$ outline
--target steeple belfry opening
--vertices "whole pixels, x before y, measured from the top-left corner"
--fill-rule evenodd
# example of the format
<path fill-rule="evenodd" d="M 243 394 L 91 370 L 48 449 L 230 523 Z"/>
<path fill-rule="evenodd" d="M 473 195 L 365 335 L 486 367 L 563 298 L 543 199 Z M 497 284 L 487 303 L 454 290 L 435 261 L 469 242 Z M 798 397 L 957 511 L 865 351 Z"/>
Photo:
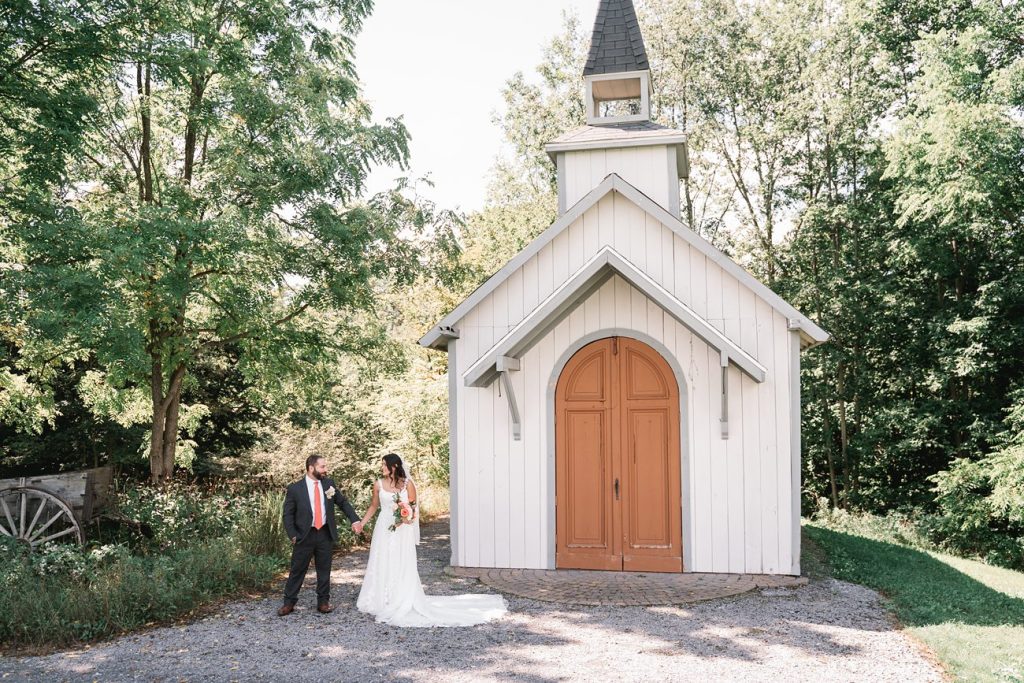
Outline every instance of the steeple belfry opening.
<path fill-rule="evenodd" d="M 652 89 L 648 59 L 632 0 L 602 0 L 596 17 L 590 50 L 584 70 L 587 123 L 591 126 L 650 121 L 650 98 Z"/>

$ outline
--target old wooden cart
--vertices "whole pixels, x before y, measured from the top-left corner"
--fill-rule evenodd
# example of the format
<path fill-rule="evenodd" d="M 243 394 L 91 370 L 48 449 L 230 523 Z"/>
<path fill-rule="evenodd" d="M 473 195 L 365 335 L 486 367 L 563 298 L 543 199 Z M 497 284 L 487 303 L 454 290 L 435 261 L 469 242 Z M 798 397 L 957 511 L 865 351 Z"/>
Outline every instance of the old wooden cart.
<path fill-rule="evenodd" d="M 51 541 L 60 540 L 84 543 L 83 526 L 96 518 L 109 501 L 112 477 L 112 467 L 103 467 L 58 474 L 0 480 L 0 535 L 11 537 L 34 548 Z"/>

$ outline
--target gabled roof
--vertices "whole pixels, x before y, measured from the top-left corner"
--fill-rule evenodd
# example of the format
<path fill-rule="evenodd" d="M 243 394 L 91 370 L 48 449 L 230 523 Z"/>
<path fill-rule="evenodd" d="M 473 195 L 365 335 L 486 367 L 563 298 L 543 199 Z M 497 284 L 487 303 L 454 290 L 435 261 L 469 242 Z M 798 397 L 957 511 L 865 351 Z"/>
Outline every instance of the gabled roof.
<path fill-rule="evenodd" d="M 800 331 L 805 348 L 825 342 L 830 338 L 826 332 L 706 240 L 689 229 L 675 216 L 616 174 L 612 173 L 568 210 L 554 223 L 501 268 L 418 341 L 421 345 L 432 348 L 447 349 L 448 339 L 458 336 L 453 326 L 546 245 L 610 192 L 617 192 L 671 230 L 682 239 L 718 265 L 787 318 L 791 329 Z"/>
<path fill-rule="evenodd" d="M 605 246 L 474 363 L 464 374 L 466 386 L 486 387 L 498 377 L 503 360 L 507 358 L 520 358 L 538 341 L 611 277 L 617 273 L 674 318 L 719 352 L 722 367 L 734 364 L 756 381 L 763 382 L 766 377 L 766 369 L 740 347 L 610 246 Z"/>
<path fill-rule="evenodd" d="M 649 64 L 635 10 L 631 0 L 601 0 L 595 22 L 589 55 L 584 70 L 584 76 L 599 74 L 649 70 Z"/>

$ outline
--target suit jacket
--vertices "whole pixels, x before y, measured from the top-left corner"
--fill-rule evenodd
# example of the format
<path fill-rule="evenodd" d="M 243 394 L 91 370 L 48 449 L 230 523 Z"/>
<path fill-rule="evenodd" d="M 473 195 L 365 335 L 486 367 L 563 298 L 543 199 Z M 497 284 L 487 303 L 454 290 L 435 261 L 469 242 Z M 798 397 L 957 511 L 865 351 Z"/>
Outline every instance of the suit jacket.
<path fill-rule="evenodd" d="M 288 486 L 283 508 L 283 524 L 288 537 L 301 541 L 312 528 L 314 517 L 305 477 Z M 333 541 L 337 542 L 338 534 L 335 516 L 335 504 L 339 505 L 350 521 L 354 523 L 360 519 L 347 499 L 335 485 L 332 479 L 324 477 L 320 482 L 324 505 L 325 523 Z M 335 488 L 334 496 L 328 499 L 325 494 L 331 487 Z"/>

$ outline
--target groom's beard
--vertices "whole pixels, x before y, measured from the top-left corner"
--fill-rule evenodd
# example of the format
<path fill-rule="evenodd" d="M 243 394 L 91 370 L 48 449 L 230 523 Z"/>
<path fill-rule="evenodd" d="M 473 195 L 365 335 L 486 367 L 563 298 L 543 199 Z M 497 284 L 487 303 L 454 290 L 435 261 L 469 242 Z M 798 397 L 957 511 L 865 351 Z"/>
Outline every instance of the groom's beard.
<path fill-rule="evenodd" d="M 325 475 L 323 475 L 317 471 L 315 469 L 312 473 L 313 478 L 317 480 L 322 480 Z"/>

